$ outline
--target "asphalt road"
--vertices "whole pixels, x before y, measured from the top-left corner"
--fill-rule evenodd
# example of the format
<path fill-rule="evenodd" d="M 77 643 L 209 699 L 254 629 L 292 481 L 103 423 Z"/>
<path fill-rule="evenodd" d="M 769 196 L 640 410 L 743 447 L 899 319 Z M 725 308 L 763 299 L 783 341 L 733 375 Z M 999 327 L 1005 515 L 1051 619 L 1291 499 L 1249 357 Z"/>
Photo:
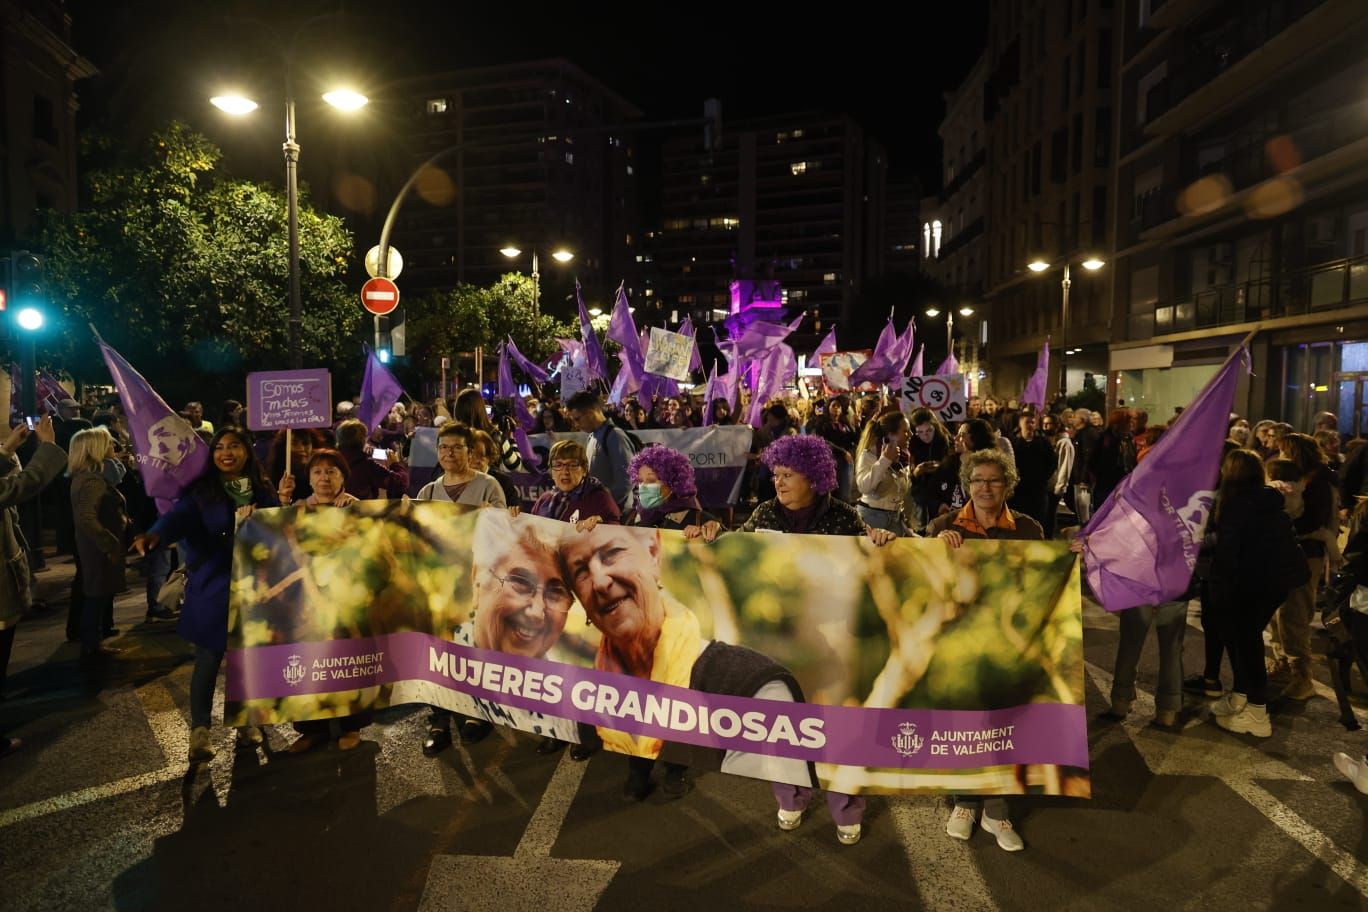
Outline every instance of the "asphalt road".
<path fill-rule="evenodd" d="M 820 807 L 795 833 L 777 830 L 770 790 L 760 782 L 718 774 L 701 777 L 686 797 L 672 801 L 657 791 L 641 804 L 624 804 L 619 794 L 626 763 L 603 753 L 584 763 L 535 754 L 533 737 L 506 730 L 429 760 L 420 753 L 425 714 L 409 706 L 381 713 L 356 751 L 285 755 L 293 730 L 275 729 L 263 750 L 236 746 L 233 731 L 216 729 L 218 757 L 189 773 L 185 759 L 190 652 L 169 623 L 144 624 L 140 586 L 115 605 L 125 654 L 98 675 L 83 671 L 64 635 L 64 607 L 38 615 L 21 626 L 0 711 L 0 732 L 24 738 L 24 748 L 0 762 L 0 907 L 6 910 L 117 909 L 330 909 L 401 910 L 1063 909 L 1344 910 L 1368 908 L 1368 851 L 1364 819 L 1368 801 L 1330 766 L 1334 749 L 1363 753 L 1368 735 L 1344 732 L 1328 699 L 1274 707 L 1274 736 L 1263 743 L 1217 730 L 1199 700 L 1188 704 L 1181 733 L 1148 726 L 1156 660 L 1152 645 L 1143 662 L 1136 711 L 1125 724 L 1102 719 L 1116 639 L 1116 620 L 1090 605 L 1085 620 L 1094 798 L 1019 800 L 1013 814 L 1028 849 L 1008 855 L 980 831 L 966 844 L 944 835 L 948 806 L 937 798 L 871 798 L 863 842 L 843 848 Z M 71 564 L 59 558 L 40 577 L 40 593 L 57 603 L 70 580 Z M 1201 662 L 1201 630 L 1190 626 L 1185 647 L 1189 669 Z"/>

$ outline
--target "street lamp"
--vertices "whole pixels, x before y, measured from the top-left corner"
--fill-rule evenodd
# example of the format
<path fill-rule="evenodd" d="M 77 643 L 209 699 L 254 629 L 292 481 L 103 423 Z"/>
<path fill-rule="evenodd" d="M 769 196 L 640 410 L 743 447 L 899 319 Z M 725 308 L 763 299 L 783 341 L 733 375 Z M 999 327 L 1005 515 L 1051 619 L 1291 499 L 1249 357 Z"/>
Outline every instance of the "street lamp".
<path fill-rule="evenodd" d="M 285 140 L 282 147 L 286 169 L 289 292 L 289 316 L 288 320 L 291 367 L 297 369 L 303 368 L 302 335 L 302 302 L 300 278 L 300 258 L 298 228 L 298 186 L 297 171 L 300 147 L 296 141 L 294 86 L 290 60 L 287 54 L 285 72 Z M 348 112 L 357 110 L 369 103 L 367 97 L 350 89 L 340 88 L 324 93 L 323 100 L 335 108 Z M 210 99 L 211 104 L 228 114 L 238 116 L 249 114 L 259 106 L 254 100 L 241 95 L 218 95 Z"/>
<path fill-rule="evenodd" d="M 534 313 L 539 313 L 539 283 L 540 279 L 538 253 L 535 246 L 532 251 L 532 270 L 531 274 L 534 284 Z M 562 265 L 574 260 L 574 254 L 565 248 L 558 248 L 551 255 L 554 260 Z M 511 244 L 500 249 L 500 253 L 509 259 L 514 259 L 521 255 L 522 250 Z"/>
<path fill-rule="evenodd" d="M 953 354 L 953 341 L 954 309 L 948 306 L 945 311 L 946 315 L 947 357 Z M 961 306 L 958 311 L 962 318 L 971 317 L 975 312 L 973 307 L 966 304 Z M 934 319 L 940 315 L 941 310 L 933 305 L 923 310 L 926 317 Z"/>
<path fill-rule="evenodd" d="M 1068 311 L 1071 282 L 1071 263 L 1067 259 L 1063 261 L 1062 290 L 1061 335 L 1060 344 L 1060 395 L 1065 396 L 1067 392 L 1067 357 L 1070 352 L 1067 342 L 1068 336 Z M 1105 266 L 1105 261 L 1095 256 L 1088 256 L 1079 263 L 1087 271 L 1094 272 Z M 1027 268 L 1034 273 L 1040 274 L 1050 269 L 1052 264 L 1041 259 L 1036 259 L 1027 264 Z"/>

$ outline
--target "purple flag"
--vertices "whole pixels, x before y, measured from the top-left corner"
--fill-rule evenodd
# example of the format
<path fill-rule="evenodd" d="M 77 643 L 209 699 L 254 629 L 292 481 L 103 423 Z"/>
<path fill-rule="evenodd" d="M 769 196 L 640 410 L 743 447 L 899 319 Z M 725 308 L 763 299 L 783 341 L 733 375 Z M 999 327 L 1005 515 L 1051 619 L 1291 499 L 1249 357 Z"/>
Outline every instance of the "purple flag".
<path fill-rule="evenodd" d="M 954 354 L 952 351 L 939 367 L 936 372 L 936 376 L 944 376 L 953 375 L 959 373 L 959 366 Z"/>
<path fill-rule="evenodd" d="M 833 327 L 814 351 L 814 361 L 821 354 L 830 354 L 838 351 L 835 328 Z"/>
<path fill-rule="evenodd" d="M 865 382 L 881 384 L 892 383 L 901 373 L 911 355 L 911 346 L 913 339 L 913 327 L 909 326 L 903 335 L 897 334 L 891 317 L 882 332 L 870 357 L 850 374 L 849 383 L 852 389 Z M 907 351 L 903 350 L 904 345 L 908 346 Z"/>
<path fill-rule="evenodd" d="M 923 366 L 924 346 L 918 348 L 915 358 L 913 360 L 910 375 L 918 377 L 923 376 L 924 364 Z"/>
<path fill-rule="evenodd" d="M 915 321 L 910 318 L 903 334 L 898 338 L 896 346 L 890 354 L 890 361 L 896 368 L 894 376 L 887 382 L 892 382 L 905 373 L 913 352 L 915 333 Z"/>
<path fill-rule="evenodd" d="M 514 413 L 518 426 L 525 431 L 535 429 L 535 420 L 529 409 L 525 400 L 521 395 L 514 395 L 512 398 Z"/>
<path fill-rule="evenodd" d="M 534 383 L 541 384 L 546 382 L 549 378 L 548 372 L 539 365 L 523 356 L 510 336 L 507 340 L 507 351 L 509 356 L 527 376 Z"/>
<path fill-rule="evenodd" d="M 38 371 L 36 391 L 39 403 L 46 405 L 50 414 L 56 415 L 58 404 L 62 399 L 71 398 L 71 395 L 52 374 L 45 370 Z"/>
<path fill-rule="evenodd" d="M 367 348 L 368 358 L 364 373 L 361 394 L 356 411 L 357 418 L 364 423 L 369 431 L 373 431 L 388 414 L 391 409 L 403 395 L 402 387 L 394 376 L 379 359 L 375 352 Z"/>
<path fill-rule="evenodd" d="M 497 377 L 497 396 L 501 398 L 518 398 L 517 386 L 512 376 L 507 342 L 500 349 Z"/>
<path fill-rule="evenodd" d="M 706 381 L 703 397 L 703 426 L 709 426 L 713 424 L 712 405 L 714 399 L 719 398 L 722 390 L 717 374 L 717 363 L 715 359 Z"/>
<path fill-rule="evenodd" d="M 688 336 L 695 339 L 691 352 L 689 367 L 690 372 L 696 371 L 702 369 L 702 363 L 698 345 L 696 341 L 696 332 L 691 317 L 686 317 L 677 330 L 679 334 Z"/>
<path fill-rule="evenodd" d="M 1034 404 L 1038 410 L 1043 411 L 1045 406 L 1049 359 L 1049 347 L 1050 341 L 1048 336 L 1038 356 L 1037 366 L 1035 371 L 1028 381 L 1020 398 L 1021 405 Z"/>
<path fill-rule="evenodd" d="M 1114 612 L 1140 605 L 1153 605 L 1178 598 L 1187 590 L 1214 497 L 1228 421 L 1241 371 L 1247 369 L 1247 351 L 1241 346 L 1149 452 L 1144 461 L 1119 483 L 1082 531 L 1084 568 L 1089 585 L 1105 609 Z"/>
<path fill-rule="evenodd" d="M 788 325 L 756 320 L 743 327 L 728 339 L 728 346 L 734 356 L 729 361 L 744 360 L 761 357 L 780 343 L 799 327 L 804 317 L 801 315 Z M 728 322 L 729 333 L 733 325 L 730 318 Z"/>
<path fill-rule="evenodd" d="M 583 301 L 580 284 L 576 280 L 576 295 L 578 307 L 578 314 L 581 336 L 586 356 L 586 365 L 591 378 L 607 380 L 608 370 L 602 349 L 597 336 L 593 329 Z"/>
<path fill-rule="evenodd" d="M 102 340 L 97 338 L 104 359 L 122 401 L 146 492 L 158 500 L 158 506 L 163 509 L 182 492 L 184 488 L 202 474 L 209 461 L 209 449 L 187 422 L 171 409 L 139 373 L 116 351 Z"/>
<path fill-rule="evenodd" d="M 755 376 L 753 394 L 748 415 L 748 423 L 753 427 L 759 427 L 763 420 L 763 412 L 766 404 L 781 394 L 786 381 L 794 376 L 797 368 L 796 359 L 792 348 L 786 344 L 780 343 L 755 362 Z"/>

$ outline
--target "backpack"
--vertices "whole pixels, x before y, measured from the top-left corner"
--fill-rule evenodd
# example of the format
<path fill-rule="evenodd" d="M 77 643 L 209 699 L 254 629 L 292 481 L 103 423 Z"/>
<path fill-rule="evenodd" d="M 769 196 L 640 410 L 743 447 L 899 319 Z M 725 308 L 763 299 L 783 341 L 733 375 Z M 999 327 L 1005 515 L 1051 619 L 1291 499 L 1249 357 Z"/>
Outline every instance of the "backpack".
<path fill-rule="evenodd" d="M 614 427 L 623 432 L 629 441 L 631 451 L 629 455 L 634 455 L 644 449 L 646 445 L 638 435 L 634 431 L 612 419 L 609 423 Z"/>

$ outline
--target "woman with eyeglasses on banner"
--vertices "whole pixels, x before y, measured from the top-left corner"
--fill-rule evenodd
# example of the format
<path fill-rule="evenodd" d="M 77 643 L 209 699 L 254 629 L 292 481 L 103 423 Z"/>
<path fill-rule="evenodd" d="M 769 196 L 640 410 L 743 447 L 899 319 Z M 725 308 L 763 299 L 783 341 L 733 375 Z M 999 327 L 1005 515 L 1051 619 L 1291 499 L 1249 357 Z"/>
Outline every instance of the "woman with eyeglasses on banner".
<path fill-rule="evenodd" d="M 507 506 L 503 490 L 496 480 L 473 467 L 470 458 L 475 436 L 469 426 L 456 421 L 445 423 L 439 431 L 437 439 L 438 461 L 444 475 L 422 487 L 415 499 L 419 501 L 444 501 L 474 507 L 494 506 L 502 510 Z M 451 744 L 450 724 L 452 713 L 434 706 L 429 719 L 429 729 L 423 745 L 424 756 L 434 757 Z M 490 730 L 487 722 L 461 717 L 459 733 L 463 742 L 472 743 L 485 737 Z"/>
<path fill-rule="evenodd" d="M 997 448 L 989 448 L 966 453 L 961 460 L 960 473 L 962 486 L 969 496 L 969 502 L 956 512 L 947 512 L 935 519 L 928 528 L 928 537 L 939 537 L 952 549 L 961 547 L 965 540 L 1044 540 L 1043 530 L 1035 520 L 1025 514 L 1011 510 L 1007 504 L 1019 479 L 1013 462 Z M 957 795 L 954 799 L 954 809 L 947 826 L 947 834 L 963 841 L 971 838 L 977 812 L 982 811 L 981 826 L 995 837 L 999 846 L 1009 852 L 1021 851 L 1025 844 L 1010 823 L 1006 797 L 996 796 L 986 798 Z"/>
<path fill-rule="evenodd" d="M 538 498 L 530 511 L 535 515 L 574 524 L 579 531 L 590 531 L 599 523 L 621 524 L 621 512 L 610 490 L 601 482 L 588 474 L 589 464 L 586 448 L 577 441 L 566 439 L 553 444 L 547 458 L 553 487 Z M 584 725 L 579 728 L 581 741 L 571 749 L 571 759 L 578 761 L 586 760 L 602 746 L 593 726 Z M 555 753 L 566 745 L 562 738 L 544 737 L 537 749 L 539 753 Z"/>

